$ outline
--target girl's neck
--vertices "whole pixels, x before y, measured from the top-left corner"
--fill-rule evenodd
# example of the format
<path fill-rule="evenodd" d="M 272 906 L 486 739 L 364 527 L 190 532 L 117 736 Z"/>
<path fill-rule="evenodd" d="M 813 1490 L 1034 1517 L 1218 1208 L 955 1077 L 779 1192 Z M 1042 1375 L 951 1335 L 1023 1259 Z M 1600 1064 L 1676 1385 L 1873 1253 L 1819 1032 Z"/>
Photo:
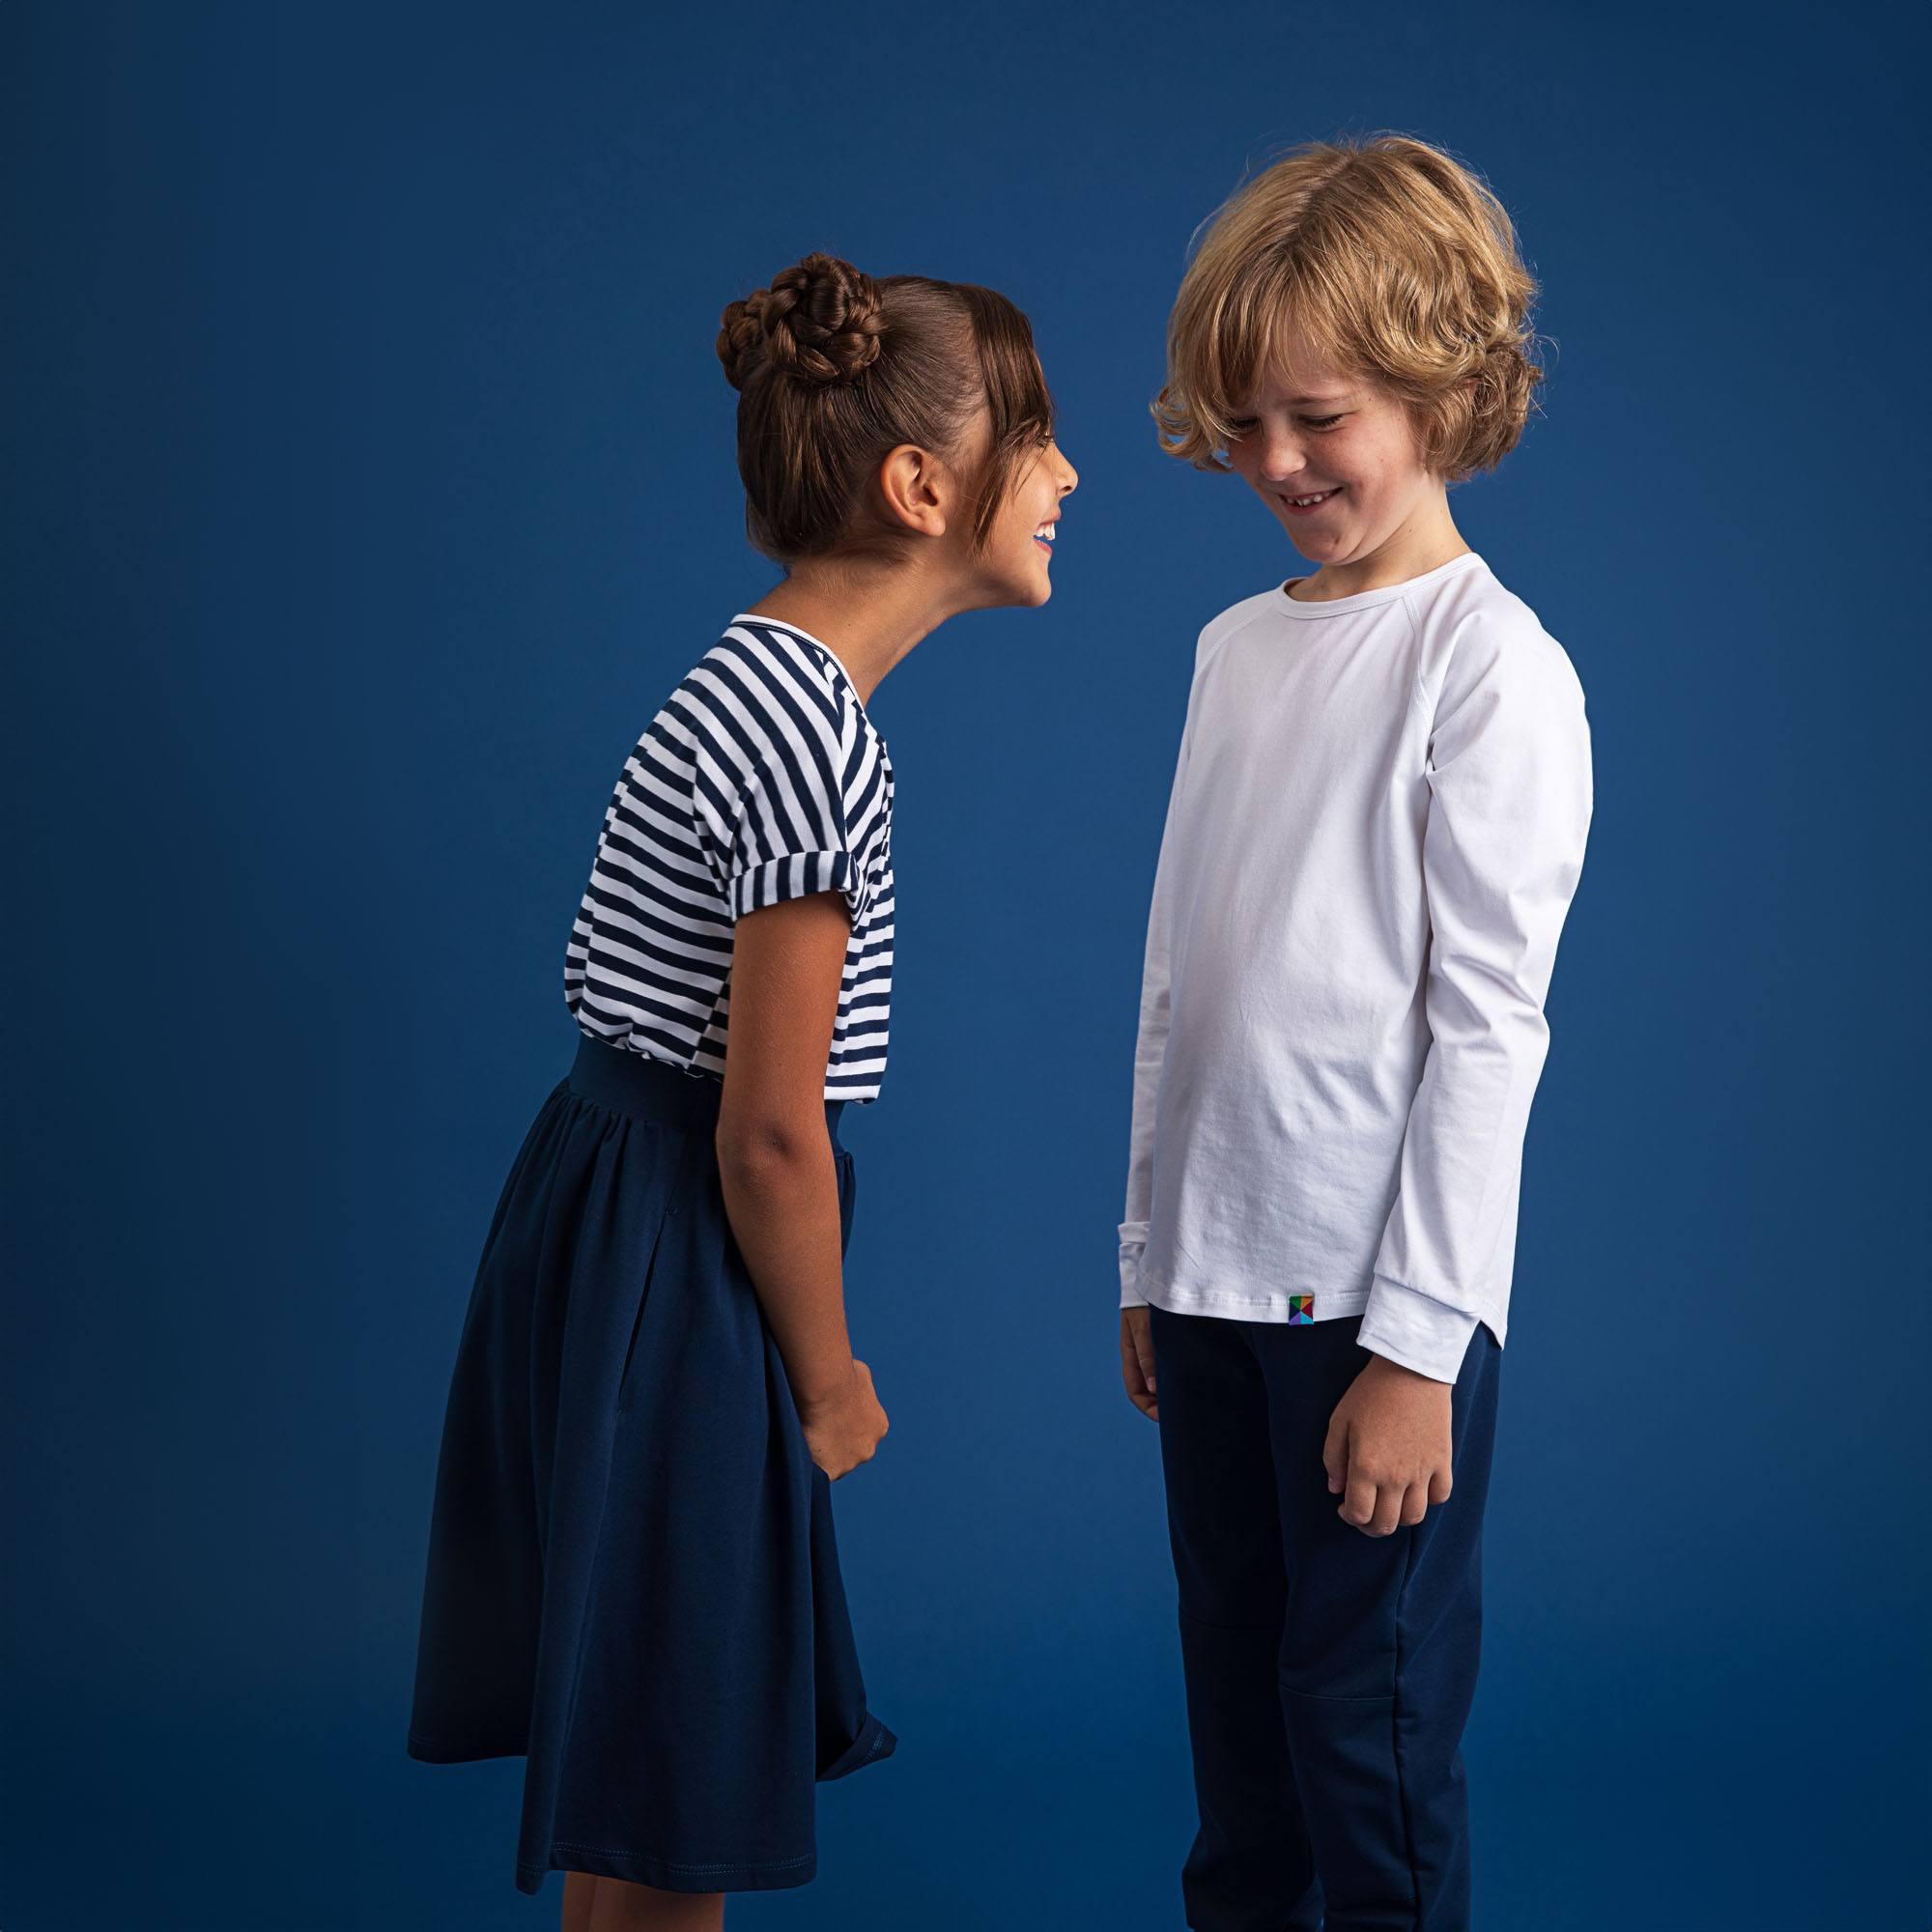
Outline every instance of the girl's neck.
<path fill-rule="evenodd" d="M 847 565 L 834 567 L 800 565 L 745 611 L 750 615 L 763 615 L 810 633 L 836 653 L 865 706 L 887 673 L 952 611 L 930 586 L 906 570 Z"/>

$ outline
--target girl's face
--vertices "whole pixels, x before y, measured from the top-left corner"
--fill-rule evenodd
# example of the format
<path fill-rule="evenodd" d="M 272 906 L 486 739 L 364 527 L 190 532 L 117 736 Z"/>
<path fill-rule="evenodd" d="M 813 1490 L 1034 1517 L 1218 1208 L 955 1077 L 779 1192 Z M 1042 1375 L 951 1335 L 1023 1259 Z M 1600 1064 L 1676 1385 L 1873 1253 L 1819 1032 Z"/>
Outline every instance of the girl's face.
<path fill-rule="evenodd" d="M 1399 402 L 1365 378 L 1346 376 L 1298 344 L 1289 367 L 1264 376 L 1232 428 L 1226 451 L 1231 465 L 1267 504 L 1302 555 L 1321 566 L 1342 566 L 1368 558 L 1404 535 L 1426 526 L 1445 508 L 1445 484 L 1421 468 L 1408 416 Z"/>
<path fill-rule="evenodd" d="M 1048 440 L 1030 460 L 1023 458 L 991 525 L 985 544 L 971 565 L 984 603 L 991 605 L 1041 606 L 1051 597 L 1051 555 L 1062 500 L 1077 487 L 1077 473 L 1054 441 Z"/>

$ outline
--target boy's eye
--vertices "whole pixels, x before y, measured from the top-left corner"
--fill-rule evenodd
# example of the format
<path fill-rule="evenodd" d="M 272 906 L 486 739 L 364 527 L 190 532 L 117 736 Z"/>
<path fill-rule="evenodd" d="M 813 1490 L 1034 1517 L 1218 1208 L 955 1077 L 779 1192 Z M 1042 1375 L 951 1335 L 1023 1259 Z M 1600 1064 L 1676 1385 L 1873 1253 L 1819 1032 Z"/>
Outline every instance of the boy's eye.
<path fill-rule="evenodd" d="M 1345 418 L 1346 412 L 1317 418 L 1305 417 L 1301 419 L 1306 426 L 1324 433 L 1335 428 Z M 1249 417 L 1232 419 L 1227 427 L 1230 438 L 1240 439 L 1254 432 L 1257 426 L 1256 419 Z"/>

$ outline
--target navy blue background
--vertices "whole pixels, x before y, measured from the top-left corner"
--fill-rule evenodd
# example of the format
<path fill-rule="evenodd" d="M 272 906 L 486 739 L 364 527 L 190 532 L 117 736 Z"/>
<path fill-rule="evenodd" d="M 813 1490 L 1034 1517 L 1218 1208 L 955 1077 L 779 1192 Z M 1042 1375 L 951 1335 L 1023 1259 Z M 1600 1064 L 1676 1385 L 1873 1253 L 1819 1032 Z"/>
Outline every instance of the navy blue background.
<path fill-rule="evenodd" d="M 1921 39 L 1886 6 L 1838 14 L 1424 6 L 930 10 L 109 7 L 43 2 L 0 14 L 7 246 L 10 1037 L 5 1919 L 10 1932 L 550 1925 L 509 1882 L 521 1761 L 432 1771 L 402 1751 L 442 1391 L 477 1249 L 509 1156 L 571 1049 L 561 952 L 611 779 L 663 695 L 772 573 L 743 543 L 718 311 L 808 249 L 1002 286 L 1031 313 L 1078 469 L 1047 609 L 967 617 L 927 639 L 874 697 L 895 761 L 901 918 L 892 1068 L 879 1106 L 848 1117 L 860 1185 L 848 1297 L 894 1428 L 879 1461 L 839 1489 L 841 1545 L 874 1701 L 904 1739 L 895 1762 L 822 1794 L 820 1881 L 731 1907 L 744 1927 L 1175 1927 L 1191 1806 L 1155 1436 L 1118 1390 L 1115 1266 L 1143 921 L 1198 626 L 1302 564 L 1243 487 L 1160 457 L 1147 412 L 1187 237 L 1253 165 L 1300 138 L 1393 127 L 1450 146 L 1497 185 L 1542 282 L 1550 382 L 1519 452 L 1451 498 L 1463 533 L 1570 651 L 1595 730 L 1598 816 L 1549 1002 L 1554 1040 L 1531 1126 L 1489 1542 L 1485 1673 L 1469 1736 L 1481 1924 L 1495 1928 L 1905 1928 L 1924 1925 L 1926 1437 L 1924 650 L 1917 556 L 1926 521 Z"/>

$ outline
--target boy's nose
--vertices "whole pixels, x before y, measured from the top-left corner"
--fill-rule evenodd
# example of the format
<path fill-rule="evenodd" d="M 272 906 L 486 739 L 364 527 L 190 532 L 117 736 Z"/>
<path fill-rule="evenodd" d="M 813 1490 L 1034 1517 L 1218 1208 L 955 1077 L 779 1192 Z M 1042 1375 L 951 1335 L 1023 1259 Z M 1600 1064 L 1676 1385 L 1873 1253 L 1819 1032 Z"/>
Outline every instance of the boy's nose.
<path fill-rule="evenodd" d="M 1263 472 L 1264 479 L 1272 484 L 1285 485 L 1298 477 L 1306 466 L 1297 449 L 1284 444 L 1270 446 L 1264 454 Z"/>

